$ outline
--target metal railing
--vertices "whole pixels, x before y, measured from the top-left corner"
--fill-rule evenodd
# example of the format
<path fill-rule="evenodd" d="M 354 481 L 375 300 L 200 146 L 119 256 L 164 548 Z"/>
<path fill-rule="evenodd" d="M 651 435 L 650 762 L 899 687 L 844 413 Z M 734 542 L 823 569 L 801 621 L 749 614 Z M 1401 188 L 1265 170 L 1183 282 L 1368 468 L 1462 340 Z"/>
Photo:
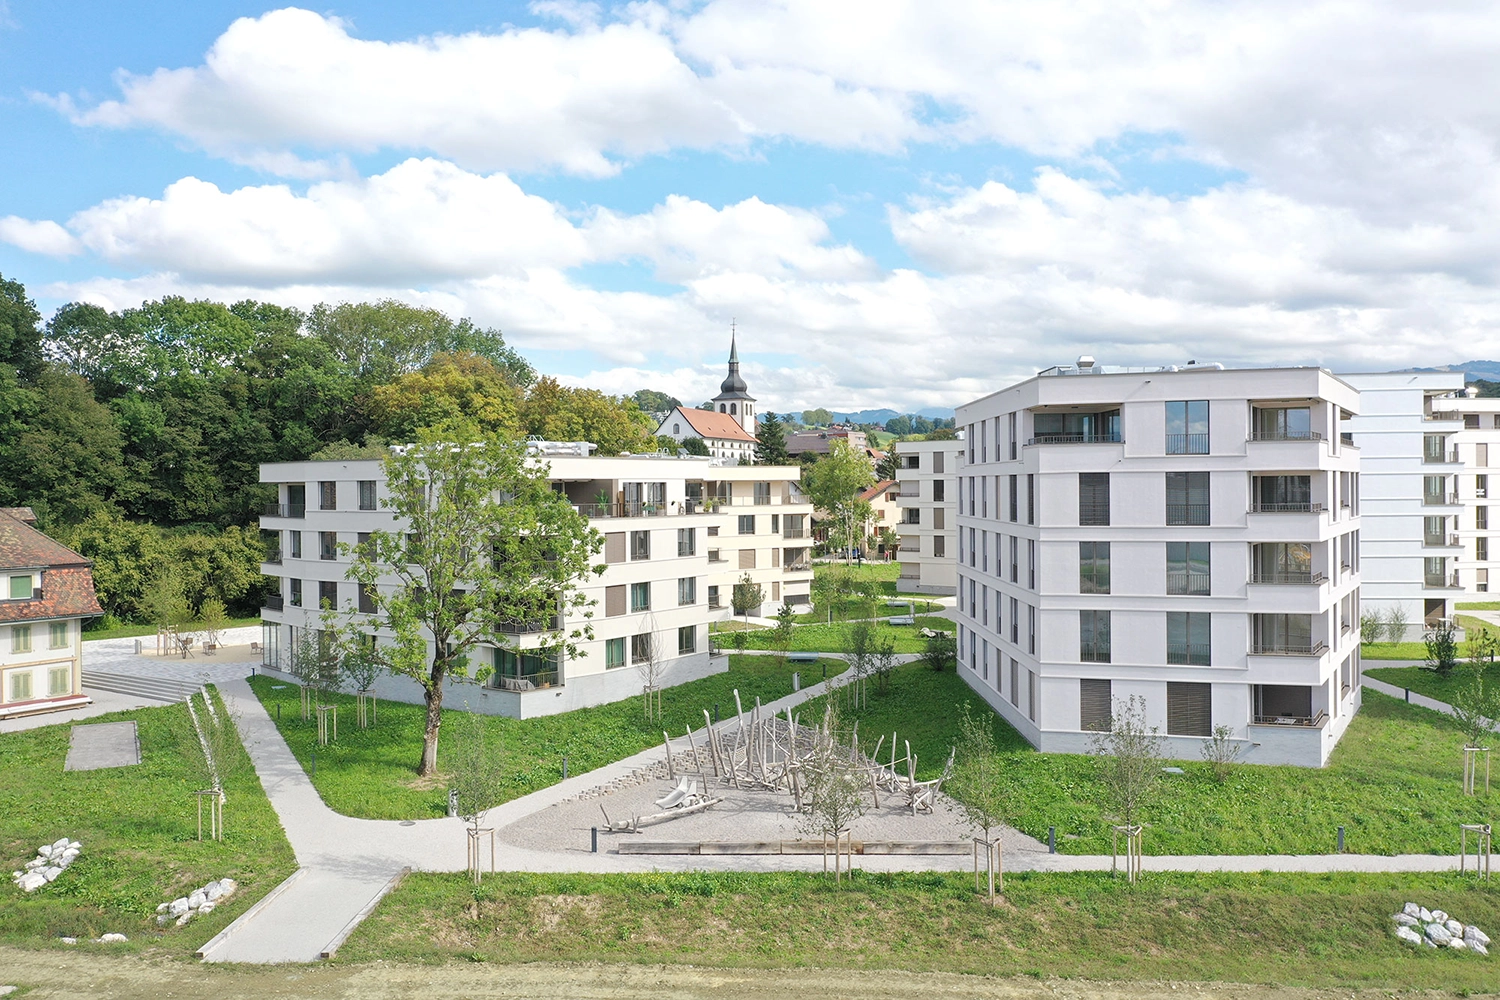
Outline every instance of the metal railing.
<path fill-rule="evenodd" d="M 1174 596 L 1206 596 L 1211 594 L 1211 576 L 1207 573 L 1190 572 L 1181 570 L 1169 570 L 1167 579 L 1168 585 L 1168 594 Z"/>
<path fill-rule="evenodd" d="M 1323 437 L 1321 432 L 1309 430 L 1291 430 L 1280 429 L 1276 430 L 1253 430 L 1247 439 L 1253 442 L 1272 441 L 1321 441 Z"/>
<path fill-rule="evenodd" d="M 783 573 L 802 572 L 809 572 L 813 569 L 810 562 L 805 562 L 783 566 Z"/>
<path fill-rule="evenodd" d="M 576 509 L 586 518 L 631 518 L 665 516 L 670 512 L 665 504 L 638 502 L 610 503 L 606 504 L 592 503 L 576 505 Z"/>
<path fill-rule="evenodd" d="M 280 565 L 283 561 L 283 554 L 280 549 L 265 553 L 262 560 L 264 563 Z"/>
<path fill-rule="evenodd" d="M 1110 507 L 1108 503 L 1099 504 L 1080 502 L 1079 511 L 1080 526 L 1108 526 L 1110 522 Z"/>
<path fill-rule="evenodd" d="M 1071 444 L 1108 443 L 1123 443 L 1123 437 L 1119 431 L 1111 432 L 1064 433 L 1043 434 L 1037 435 L 1029 439 L 1028 445 Z"/>
<path fill-rule="evenodd" d="M 1206 643 L 1169 643 L 1166 656 L 1167 663 L 1171 665 L 1211 665 L 1211 645 Z"/>
<path fill-rule="evenodd" d="M 783 538 L 788 539 L 800 539 L 808 537 L 808 530 L 801 528 L 786 528 L 783 532 Z"/>
<path fill-rule="evenodd" d="M 1448 575 L 1440 574 L 1424 574 L 1424 587 L 1431 589 L 1460 589 L 1459 573 L 1455 571 Z"/>
<path fill-rule="evenodd" d="M 262 608 L 279 612 L 284 610 L 284 597 L 280 594 L 270 594 L 265 596 L 262 603 Z"/>
<path fill-rule="evenodd" d="M 1328 650 L 1327 642 L 1320 641 L 1308 644 L 1285 642 L 1259 643 L 1252 643 L 1250 652 L 1255 655 L 1314 656 L 1320 655 Z"/>
<path fill-rule="evenodd" d="M 505 621 L 500 623 L 497 629 L 501 634 L 514 635 L 528 634 L 556 630 L 561 628 L 561 617 L 555 615 L 548 618 L 526 621 Z"/>
<path fill-rule="evenodd" d="M 306 504 L 289 504 L 269 503 L 262 509 L 261 516 L 270 517 L 303 518 L 306 512 Z"/>
<path fill-rule="evenodd" d="M 1103 642 L 1096 642 L 1080 641 L 1080 661 L 1085 662 L 1111 663 L 1111 643 L 1107 641 Z"/>
<path fill-rule="evenodd" d="M 1307 728 L 1319 728 L 1327 718 L 1326 712 L 1320 710 L 1315 716 L 1265 715 L 1254 715 L 1252 724 L 1259 725 L 1268 725 L 1287 726 Z"/>
<path fill-rule="evenodd" d="M 1459 497 L 1456 493 L 1448 494 L 1439 494 L 1423 493 L 1423 506 L 1446 506 L 1459 505 L 1460 501 Z"/>
<path fill-rule="evenodd" d="M 1455 533 L 1441 534 L 1430 534 L 1424 533 L 1423 540 L 1424 547 L 1457 547 L 1461 545 L 1459 535 Z"/>
<path fill-rule="evenodd" d="M 1204 455 L 1209 454 L 1209 435 L 1205 433 L 1166 433 L 1165 438 L 1166 455 L 1181 455 L 1185 454 Z"/>
<path fill-rule="evenodd" d="M 1206 503 L 1177 503 L 1167 502 L 1166 507 L 1166 520 L 1168 525 L 1209 525 L 1210 505 Z"/>
<path fill-rule="evenodd" d="M 1263 572 L 1258 571 L 1252 572 L 1250 583 L 1265 585 L 1319 585 L 1327 581 L 1326 573 L 1318 572 Z"/>
<path fill-rule="evenodd" d="M 1325 511 L 1324 503 L 1304 502 L 1251 502 L 1249 509 L 1249 513 L 1321 513 Z"/>

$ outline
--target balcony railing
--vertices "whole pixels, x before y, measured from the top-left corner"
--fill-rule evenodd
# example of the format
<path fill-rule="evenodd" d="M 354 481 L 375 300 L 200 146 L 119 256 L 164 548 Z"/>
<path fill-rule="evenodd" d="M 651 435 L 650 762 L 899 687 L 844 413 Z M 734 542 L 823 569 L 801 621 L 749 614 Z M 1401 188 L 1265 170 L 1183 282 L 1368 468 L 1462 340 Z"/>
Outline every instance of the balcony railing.
<path fill-rule="evenodd" d="M 1447 534 L 1424 534 L 1423 543 L 1424 547 L 1459 547 L 1461 543 L 1459 535 L 1455 533 Z"/>
<path fill-rule="evenodd" d="M 783 532 L 783 538 L 788 539 L 800 539 L 808 537 L 808 533 L 806 529 L 800 528 L 786 528 Z"/>
<path fill-rule="evenodd" d="M 1328 647 L 1326 642 L 1319 641 L 1312 643 L 1277 642 L 1266 643 L 1262 642 L 1252 643 L 1250 652 L 1255 655 L 1308 656 L 1317 656 L 1327 651 Z"/>
<path fill-rule="evenodd" d="M 1428 589 L 1460 589 L 1459 575 L 1456 570 L 1450 574 L 1424 574 L 1424 587 Z"/>
<path fill-rule="evenodd" d="M 1206 643 L 1169 643 L 1167 650 L 1167 663 L 1171 665 L 1211 665 L 1211 645 Z"/>
<path fill-rule="evenodd" d="M 1457 493 L 1447 494 L 1437 494 L 1423 493 L 1423 504 L 1427 506 L 1451 506 L 1460 504 L 1460 499 Z"/>
<path fill-rule="evenodd" d="M 1109 432 L 1062 433 L 1043 434 L 1032 437 L 1028 440 L 1028 445 L 1071 444 L 1113 443 L 1123 443 L 1122 435 L 1119 431 Z"/>
<path fill-rule="evenodd" d="M 1167 578 L 1168 594 L 1174 596 L 1208 596 L 1211 592 L 1211 574 L 1169 569 Z"/>
<path fill-rule="evenodd" d="M 1324 513 L 1325 507 L 1324 503 L 1305 502 L 1252 502 L 1249 509 L 1249 513 L 1270 513 L 1274 514 L 1285 513 Z"/>
<path fill-rule="evenodd" d="M 1252 724 L 1259 725 L 1269 725 L 1308 728 L 1316 728 L 1321 727 L 1327 717 L 1326 712 L 1320 710 L 1315 716 L 1263 715 L 1254 715 Z"/>
<path fill-rule="evenodd" d="M 669 513 L 666 504 L 639 502 L 611 503 L 605 504 L 593 503 L 576 505 L 576 509 L 585 517 L 591 519 L 614 518 L 630 518 L 663 516 Z"/>
<path fill-rule="evenodd" d="M 1303 586 L 1320 585 L 1327 580 L 1326 574 L 1319 572 L 1312 572 L 1252 572 L 1250 583 L 1260 585 L 1299 585 Z"/>
<path fill-rule="evenodd" d="M 281 565 L 283 561 L 283 555 L 281 550 L 277 550 L 269 551 L 264 554 L 262 561 L 269 564 Z"/>
<path fill-rule="evenodd" d="M 270 594 L 265 596 L 261 605 L 265 609 L 279 612 L 284 610 L 284 597 L 280 594 Z"/>
<path fill-rule="evenodd" d="M 1321 432 L 1309 430 L 1292 430 L 1279 429 L 1275 430 L 1253 430 L 1248 439 L 1253 442 L 1272 441 L 1321 441 L 1323 437 Z"/>
<path fill-rule="evenodd" d="M 501 623 L 497 629 L 501 634 L 516 635 L 529 634 L 555 630 L 561 628 L 561 620 L 559 616 L 526 621 L 506 621 Z"/>
<path fill-rule="evenodd" d="M 897 494 L 897 498 L 919 498 L 921 494 L 918 484 L 903 484 Z"/>
<path fill-rule="evenodd" d="M 1205 433 L 1168 433 L 1165 437 L 1165 443 L 1166 453 L 1170 455 L 1209 455 L 1209 435 Z"/>
<path fill-rule="evenodd" d="M 1166 506 L 1166 517 L 1168 525 L 1209 525 L 1210 505 L 1206 503 L 1177 503 L 1169 502 Z"/>
<path fill-rule="evenodd" d="M 808 572 L 812 571 L 812 564 L 809 562 L 799 562 L 783 566 L 783 573 L 804 572 Z"/>
<path fill-rule="evenodd" d="M 1096 642 L 1080 641 L 1080 661 L 1087 662 L 1107 663 L 1111 662 L 1111 642 Z"/>
<path fill-rule="evenodd" d="M 1460 460 L 1458 456 L 1458 450 L 1455 448 L 1450 451 L 1433 453 L 1423 452 L 1423 464 L 1458 464 Z"/>
<path fill-rule="evenodd" d="M 262 517 L 304 518 L 306 510 L 306 504 L 289 504 L 269 503 L 262 509 Z"/>

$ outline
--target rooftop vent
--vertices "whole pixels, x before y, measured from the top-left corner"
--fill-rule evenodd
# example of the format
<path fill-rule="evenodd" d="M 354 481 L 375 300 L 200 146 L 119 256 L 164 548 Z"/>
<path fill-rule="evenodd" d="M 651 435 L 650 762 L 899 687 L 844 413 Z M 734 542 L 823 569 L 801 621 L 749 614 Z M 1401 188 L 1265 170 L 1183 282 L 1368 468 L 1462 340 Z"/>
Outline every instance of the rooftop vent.
<path fill-rule="evenodd" d="M 1081 370 L 1091 369 L 1095 367 L 1096 363 L 1094 357 L 1089 355 L 1081 355 L 1077 361 L 1077 367 Z"/>

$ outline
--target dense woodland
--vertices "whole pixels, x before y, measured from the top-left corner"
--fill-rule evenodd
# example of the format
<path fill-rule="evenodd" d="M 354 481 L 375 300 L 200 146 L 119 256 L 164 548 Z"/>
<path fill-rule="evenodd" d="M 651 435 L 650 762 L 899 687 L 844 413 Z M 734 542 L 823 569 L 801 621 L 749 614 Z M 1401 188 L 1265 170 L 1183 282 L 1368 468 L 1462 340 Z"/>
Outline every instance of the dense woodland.
<path fill-rule="evenodd" d="M 215 596 L 234 613 L 255 614 L 266 588 L 258 566 L 262 550 L 255 519 L 275 488 L 257 483 L 259 463 L 349 455 L 362 448 L 411 439 L 418 428 L 461 418 L 513 435 L 596 442 L 602 454 L 653 448 L 654 423 L 633 400 L 563 385 L 539 373 L 494 330 L 393 301 L 320 305 L 307 312 L 249 300 L 231 304 L 167 298 L 115 313 L 80 302 L 63 306 L 45 322 L 22 284 L 0 278 L 0 506 L 32 506 L 46 531 L 94 559 L 101 602 L 114 619 L 143 620 L 154 580 L 173 574 L 193 607 Z"/>

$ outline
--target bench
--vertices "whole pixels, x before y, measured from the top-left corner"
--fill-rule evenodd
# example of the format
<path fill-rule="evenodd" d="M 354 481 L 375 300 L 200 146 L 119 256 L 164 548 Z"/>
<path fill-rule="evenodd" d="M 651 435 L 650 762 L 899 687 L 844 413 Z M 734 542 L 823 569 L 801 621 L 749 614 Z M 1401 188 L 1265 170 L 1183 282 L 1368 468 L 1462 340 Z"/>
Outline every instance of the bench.
<path fill-rule="evenodd" d="M 819 658 L 819 654 L 814 652 L 791 652 L 787 654 L 787 661 L 794 663 L 816 663 Z"/>

